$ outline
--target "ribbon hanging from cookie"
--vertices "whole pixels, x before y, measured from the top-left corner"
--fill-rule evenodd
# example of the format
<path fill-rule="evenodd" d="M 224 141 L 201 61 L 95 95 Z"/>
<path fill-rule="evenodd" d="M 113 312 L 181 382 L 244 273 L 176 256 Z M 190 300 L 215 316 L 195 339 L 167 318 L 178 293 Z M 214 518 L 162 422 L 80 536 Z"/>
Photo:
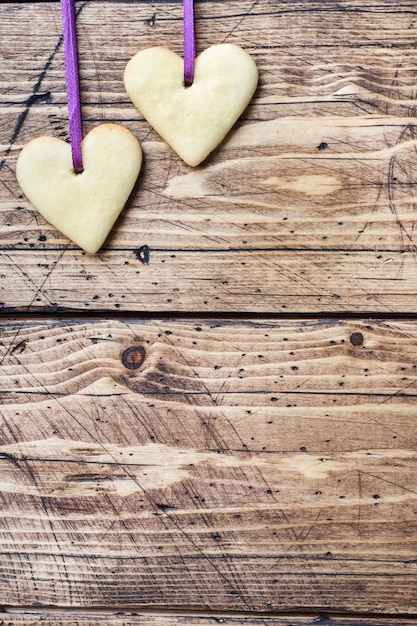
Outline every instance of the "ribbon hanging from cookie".
<path fill-rule="evenodd" d="M 188 165 L 197 166 L 218 146 L 247 107 L 257 87 L 258 73 L 255 62 L 247 52 L 234 44 L 220 44 L 209 47 L 199 55 L 195 56 L 193 0 L 183 0 L 184 20 L 184 60 L 166 47 L 154 47 L 145 49 L 136 54 L 127 64 L 124 75 L 125 88 L 130 98 L 145 119 Z"/>
<path fill-rule="evenodd" d="M 100 249 L 125 205 L 140 172 L 142 161 L 142 151 L 139 143 L 130 131 L 118 124 L 102 124 L 97 126 L 82 140 L 82 120 L 79 83 L 76 26 L 74 0 L 61 0 L 61 5 L 66 76 L 70 140 L 71 145 L 55 137 L 47 136 L 37 137 L 24 147 L 18 159 L 16 173 L 19 184 L 30 202 L 49 223 L 87 252 L 94 253 Z"/>
<path fill-rule="evenodd" d="M 183 32 L 184 46 L 184 84 L 186 88 L 192 85 L 194 81 L 194 68 L 196 53 L 196 43 L 194 21 L 194 0 L 183 0 L 183 15 L 184 27 Z"/>

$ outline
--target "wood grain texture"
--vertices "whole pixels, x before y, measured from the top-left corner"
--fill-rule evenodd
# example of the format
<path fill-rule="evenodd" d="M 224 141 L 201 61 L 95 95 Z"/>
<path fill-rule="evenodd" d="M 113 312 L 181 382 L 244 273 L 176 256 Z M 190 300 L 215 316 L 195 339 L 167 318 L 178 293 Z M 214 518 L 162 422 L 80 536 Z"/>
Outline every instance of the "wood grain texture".
<path fill-rule="evenodd" d="M 85 255 L 45 223 L 22 195 L 15 180 L 15 161 L 24 144 L 42 133 L 68 139 L 64 68 L 58 2 L 0 3 L 0 307 L 4 314 L 0 330 L 0 625 L 124 626 L 197 626 L 228 622 L 230 626 L 412 626 L 417 614 L 417 522 L 416 435 L 417 329 L 413 321 L 363 319 L 367 312 L 416 314 L 415 180 L 416 142 L 416 8 L 410 0 L 279 0 L 196 1 L 197 49 L 226 41 L 244 47 L 258 63 L 261 79 L 255 98 L 229 136 L 201 168 L 188 168 L 153 132 L 127 99 L 122 80 L 124 65 L 140 48 L 162 44 L 182 53 L 182 2 L 77 1 L 83 116 L 86 133 L 100 122 L 121 122 L 142 141 L 146 166 L 123 214 L 99 256 Z M 337 311 L 357 315 L 357 320 L 161 320 L 155 313 L 184 311 L 314 315 Z M 5 320 L 4 312 L 46 311 L 50 318 Z M 117 311 L 152 312 L 150 320 L 114 318 Z M 82 319 L 82 312 L 106 313 L 107 320 Z M 60 319 L 59 311 L 74 311 L 79 315 Z"/>
<path fill-rule="evenodd" d="M 7 309 L 80 309 L 140 311 L 288 311 L 416 312 L 415 225 L 416 98 L 415 7 L 410 1 L 364 0 L 320 1 L 232 0 L 196 3 L 198 50 L 225 41 L 243 46 L 258 63 L 261 79 L 255 98 L 231 134 L 202 167 L 193 170 L 181 162 L 139 115 L 125 95 L 122 79 L 124 65 L 138 49 L 153 45 L 167 45 L 180 54 L 182 43 L 181 2 L 86 2 L 77 4 L 83 111 L 86 132 L 98 123 L 108 121 L 124 123 L 143 143 L 145 167 L 127 207 L 99 257 L 85 256 L 39 217 L 22 195 L 15 180 L 15 161 L 24 143 L 46 133 L 67 138 L 67 113 L 58 3 L 3 3 L 0 7 L 0 38 L 3 56 L 0 89 L 2 163 L 0 205 L 0 300 Z M 135 250 L 150 250 L 148 265 L 133 262 Z"/>
<path fill-rule="evenodd" d="M 1 325 L 0 426 L 0 594 L 11 606 L 142 607 L 229 611 L 340 611 L 415 614 L 417 525 L 416 434 L 417 331 L 414 323 L 395 321 L 217 322 L 40 320 L 26 321 Z"/>
<path fill-rule="evenodd" d="M 276 616 L 272 617 L 264 616 L 234 616 L 230 614 L 219 614 L 207 616 L 202 615 L 154 613 L 107 612 L 87 611 L 81 615 L 70 611 L 21 612 L 8 610 L 4 613 L 0 613 L 1 626 L 98 626 L 111 624 L 115 626 L 213 626 L 217 623 L 233 626 L 393 626 L 415 626 L 417 623 L 416 619 L 404 617 L 367 617 L 330 616 L 321 614 Z"/>
<path fill-rule="evenodd" d="M 359 254 L 347 253 L 300 252 L 294 257 L 286 251 L 194 251 L 192 263 L 188 252 L 155 250 L 142 246 L 135 250 L 119 250 L 99 253 L 93 257 L 68 249 L 48 250 L 38 241 L 39 250 L 30 252 L 4 250 L 0 255 L 0 308 L 3 312 L 28 311 L 39 308 L 51 311 L 114 311 L 193 312 L 214 311 L 240 313 L 295 313 L 302 316 L 313 310 L 322 312 L 339 310 L 349 313 L 396 313 L 403 309 L 410 313 L 417 313 L 416 292 L 410 292 L 410 283 L 416 279 L 415 253 L 370 252 Z"/>

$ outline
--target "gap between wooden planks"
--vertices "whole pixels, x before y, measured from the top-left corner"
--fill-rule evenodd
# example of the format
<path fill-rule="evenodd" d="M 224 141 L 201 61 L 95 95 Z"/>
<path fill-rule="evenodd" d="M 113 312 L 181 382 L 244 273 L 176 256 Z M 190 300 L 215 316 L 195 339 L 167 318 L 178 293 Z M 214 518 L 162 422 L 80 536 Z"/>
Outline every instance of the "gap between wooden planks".
<path fill-rule="evenodd" d="M 5 322 L 1 326 L 0 429 L 1 554 L 0 593 L 13 606 L 124 607 L 230 611 L 284 611 L 303 610 L 416 614 L 416 428 L 417 334 L 414 322 L 392 321 L 216 321 L 123 320 L 56 320 Z"/>
<path fill-rule="evenodd" d="M 83 115 L 86 132 L 103 121 L 124 123 L 143 143 L 146 164 L 134 193 L 100 256 L 85 256 L 39 217 L 22 195 L 15 180 L 15 161 L 23 144 L 42 133 L 67 138 L 67 110 L 58 3 L 3 3 L 0 7 L 0 37 L 4 52 L 0 89 L 2 178 L 0 198 L 0 302 L 7 311 L 20 310 L 226 311 L 316 313 L 378 311 L 382 314 L 416 312 L 415 234 L 415 17 L 409 2 L 346 0 L 336 3 L 318 1 L 234 0 L 196 3 L 197 49 L 225 41 L 243 46 L 256 59 L 262 77 L 255 98 L 230 135 L 203 166 L 194 170 L 184 165 L 139 115 L 127 98 L 122 79 L 125 64 L 141 47 L 167 45 L 180 54 L 182 47 L 182 8 L 179 2 L 80 2 L 78 19 Z"/>

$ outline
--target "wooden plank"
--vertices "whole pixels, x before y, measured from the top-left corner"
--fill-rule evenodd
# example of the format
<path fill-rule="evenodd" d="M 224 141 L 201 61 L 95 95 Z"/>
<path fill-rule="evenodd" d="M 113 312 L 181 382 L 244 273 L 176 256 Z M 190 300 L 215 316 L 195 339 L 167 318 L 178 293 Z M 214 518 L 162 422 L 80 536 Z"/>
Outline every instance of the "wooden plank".
<path fill-rule="evenodd" d="M 285 251 L 196 251 L 191 254 L 176 250 L 165 251 L 141 247 L 135 250 L 119 250 L 100 253 L 93 257 L 68 249 L 47 250 L 38 241 L 39 249 L 31 252 L 3 250 L 0 254 L 0 307 L 3 311 L 45 309 L 55 311 L 128 311 L 203 312 L 220 311 L 265 313 L 269 312 L 307 314 L 311 311 L 321 312 L 376 313 L 405 311 L 417 313 L 416 292 L 410 292 L 410 284 L 416 279 L 415 253 L 369 252 L 359 254 L 343 252 L 331 253 L 300 251 L 294 258 Z M 150 262 L 144 262 L 145 253 Z"/>
<path fill-rule="evenodd" d="M 339 611 L 415 615 L 417 572 L 415 559 L 417 538 L 416 431 L 417 332 L 414 322 L 392 321 L 221 322 L 217 321 L 83 321 L 70 319 L 9 322 L 1 326 L 0 421 L 0 596 L 13 606 L 123 607 L 231 611 Z"/>
<path fill-rule="evenodd" d="M 192 170 L 181 162 L 132 107 L 124 91 L 122 76 L 125 63 L 139 48 L 165 44 L 180 53 L 182 44 L 181 3 L 90 2 L 78 5 L 83 112 L 86 132 L 102 121 L 120 121 L 133 131 L 143 143 L 145 166 L 138 185 L 101 256 L 84 256 L 36 214 L 18 189 L 14 172 L 18 152 L 27 141 L 41 134 L 68 137 L 65 86 L 58 3 L 3 3 L 0 7 L 0 35 L 3 57 L 0 84 L 0 107 L 3 112 L 1 148 L 3 161 L 0 198 L 1 300 L 9 308 L 53 309 L 59 306 L 80 310 L 113 308 L 106 295 L 119 287 L 119 276 L 125 277 L 124 296 L 116 303 L 121 310 L 236 311 L 277 311 L 283 306 L 292 311 L 416 311 L 415 235 L 415 46 L 413 5 L 409 2 L 343 0 L 337 3 L 305 0 L 277 4 L 273 0 L 196 3 L 198 49 L 225 41 L 243 46 L 253 55 L 260 69 L 260 85 L 253 102 L 228 138 L 202 167 Z M 143 245 L 152 250 L 148 268 L 138 268 L 140 278 L 124 266 Z M 63 286 L 70 290 L 73 298 L 54 294 Z M 182 261 L 160 267 L 173 254 Z M 85 283 L 78 273 L 83 270 L 95 280 Z M 23 285 L 16 294 L 16 279 Z"/>
<path fill-rule="evenodd" d="M 216 623 L 225 624 L 229 626 L 316 626 L 322 624 L 326 626 L 413 626 L 417 623 L 416 619 L 404 617 L 360 617 L 338 616 L 333 617 L 318 614 L 306 616 L 293 615 L 269 617 L 265 616 L 236 616 L 229 614 L 195 615 L 186 614 L 142 613 L 118 613 L 87 611 L 82 614 L 65 611 L 50 611 L 41 613 L 35 611 L 28 613 L 7 611 L 4 615 L 0 613 L 2 626 L 37 626 L 43 624 L 50 626 L 98 626 L 111 624 L 115 626 L 135 626 L 139 625 L 164 626 L 178 626 L 186 624 L 190 626 L 212 626 Z"/>

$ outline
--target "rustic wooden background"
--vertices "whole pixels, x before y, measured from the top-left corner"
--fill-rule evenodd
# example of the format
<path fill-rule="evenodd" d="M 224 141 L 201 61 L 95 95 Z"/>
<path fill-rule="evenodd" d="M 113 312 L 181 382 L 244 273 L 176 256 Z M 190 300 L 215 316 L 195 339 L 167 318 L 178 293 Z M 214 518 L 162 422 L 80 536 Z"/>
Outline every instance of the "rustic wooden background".
<path fill-rule="evenodd" d="M 43 133 L 69 139 L 59 4 L 55 2 L 3 2 L 0 6 L 0 150 L 0 625 L 16 626 L 184 625 L 275 626 L 392 626 L 417 624 L 417 255 L 415 234 L 417 94 L 417 5 L 407 0 L 196 0 L 197 50 L 225 41 L 243 46 L 259 64 L 260 85 L 250 106 L 222 145 L 198 169 L 185 166 L 132 107 L 123 89 L 123 68 L 132 55 L 146 46 L 165 45 L 182 53 L 182 2 L 96 0 L 77 3 L 84 132 L 103 122 L 121 122 L 141 140 L 146 161 L 134 192 L 104 248 L 95 256 L 85 254 L 45 223 L 21 193 L 15 178 L 16 158 L 25 143 Z"/>

